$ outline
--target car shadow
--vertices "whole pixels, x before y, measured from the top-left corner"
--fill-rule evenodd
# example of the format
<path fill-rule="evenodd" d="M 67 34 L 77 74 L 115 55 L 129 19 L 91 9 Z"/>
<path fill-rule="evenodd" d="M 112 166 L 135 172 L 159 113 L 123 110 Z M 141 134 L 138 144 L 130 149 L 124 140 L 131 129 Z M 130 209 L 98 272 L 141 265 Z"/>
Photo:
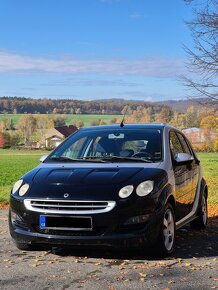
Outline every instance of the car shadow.
<path fill-rule="evenodd" d="M 209 218 L 208 225 L 206 230 L 194 230 L 189 226 L 184 227 L 178 230 L 176 234 L 176 244 L 174 252 L 171 258 L 176 258 L 187 259 L 195 257 L 197 258 L 204 257 L 211 257 L 218 256 L 218 216 L 214 216 Z M 125 259 L 132 260 L 158 260 L 162 257 L 158 257 L 154 250 L 150 248 L 144 249 L 143 251 L 139 250 L 128 250 L 107 248 L 101 249 L 103 248 L 70 248 L 52 247 L 52 253 L 59 256 L 72 256 L 84 258 L 100 258 L 111 259 L 116 260 L 115 263 L 122 263 Z"/>

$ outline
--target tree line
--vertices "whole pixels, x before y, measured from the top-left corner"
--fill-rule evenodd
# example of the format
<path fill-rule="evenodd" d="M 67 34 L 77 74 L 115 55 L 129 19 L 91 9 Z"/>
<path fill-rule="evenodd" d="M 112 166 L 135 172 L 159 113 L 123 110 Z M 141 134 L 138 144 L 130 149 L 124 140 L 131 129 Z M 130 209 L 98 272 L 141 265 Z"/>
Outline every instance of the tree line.
<path fill-rule="evenodd" d="M 160 110 L 162 106 L 161 104 L 155 104 L 148 103 L 141 101 L 133 101 L 127 102 L 120 100 L 85 101 L 68 99 L 38 99 L 15 97 L 0 97 L 0 114 L 26 114 L 24 113 L 32 114 L 81 114 L 121 114 L 124 107 L 128 102 L 132 110 L 136 109 L 140 105 L 144 107 L 151 107 L 156 110 Z"/>

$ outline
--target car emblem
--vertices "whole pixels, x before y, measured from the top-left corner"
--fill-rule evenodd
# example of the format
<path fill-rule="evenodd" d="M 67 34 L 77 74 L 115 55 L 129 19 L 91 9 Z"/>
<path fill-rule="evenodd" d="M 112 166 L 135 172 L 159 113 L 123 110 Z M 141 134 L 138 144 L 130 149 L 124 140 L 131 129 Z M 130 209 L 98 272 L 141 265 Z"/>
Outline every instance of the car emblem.
<path fill-rule="evenodd" d="M 64 198 L 68 198 L 69 196 L 68 192 L 67 194 L 66 192 L 64 195 Z"/>

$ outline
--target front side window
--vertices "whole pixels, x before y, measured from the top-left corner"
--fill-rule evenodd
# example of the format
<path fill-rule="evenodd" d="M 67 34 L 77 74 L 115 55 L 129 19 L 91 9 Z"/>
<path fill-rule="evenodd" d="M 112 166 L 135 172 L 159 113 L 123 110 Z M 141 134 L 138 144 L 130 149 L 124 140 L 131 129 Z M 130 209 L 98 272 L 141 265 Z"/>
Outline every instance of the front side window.
<path fill-rule="evenodd" d="M 178 136 L 183 147 L 183 152 L 188 154 L 192 155 L 192 154 L 187 144 L 185 139 L 182 134 L 178 133 Z"/>
<path fill-rule="evenodd" d="M 162 158 L 162 130 L 146 128 L 140 129 L 127 129 L 122 129 L 112 130 L 89 130 L 84 129 L 77 132 L 68 139 L 50 155 L 47 161 L 57 160 L 72 159 L 82 160 L 95 159 L 103 160 L 118 157 L 121 159 L 139 159 L 152 162 L 160 161 Z"/>
<path fill-rule="evenodd" d="M 170 134 L 170 148 L 172 155 L 173 159 L 175 159 L 175 156 L 179 153 L 183 153 L 183 149 L 179 139 L 174 131 L 171 131 Z"/>

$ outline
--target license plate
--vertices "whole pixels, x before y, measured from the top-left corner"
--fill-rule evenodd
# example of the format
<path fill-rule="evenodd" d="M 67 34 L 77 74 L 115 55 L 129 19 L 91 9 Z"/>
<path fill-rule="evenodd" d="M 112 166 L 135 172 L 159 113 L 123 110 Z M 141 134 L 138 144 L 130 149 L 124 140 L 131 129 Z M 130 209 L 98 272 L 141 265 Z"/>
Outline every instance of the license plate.
<path fill-rule="evenodd" d="M 92 218 L 90 217 L 78 217 L 80 216 L 72 217 L 66 217 L 60 216 L 62 217 L 54 216 L 48 216 L 42 215 L 41 214 L 39 223 L 40 225 L 40 229 L 48 229 L 67 230 L 92 230 Z"/>
<path fill-rule="evenodd" d="M 42 229 L 46 228 L 46 216 L 40 216 L 40 228 Z"/>

